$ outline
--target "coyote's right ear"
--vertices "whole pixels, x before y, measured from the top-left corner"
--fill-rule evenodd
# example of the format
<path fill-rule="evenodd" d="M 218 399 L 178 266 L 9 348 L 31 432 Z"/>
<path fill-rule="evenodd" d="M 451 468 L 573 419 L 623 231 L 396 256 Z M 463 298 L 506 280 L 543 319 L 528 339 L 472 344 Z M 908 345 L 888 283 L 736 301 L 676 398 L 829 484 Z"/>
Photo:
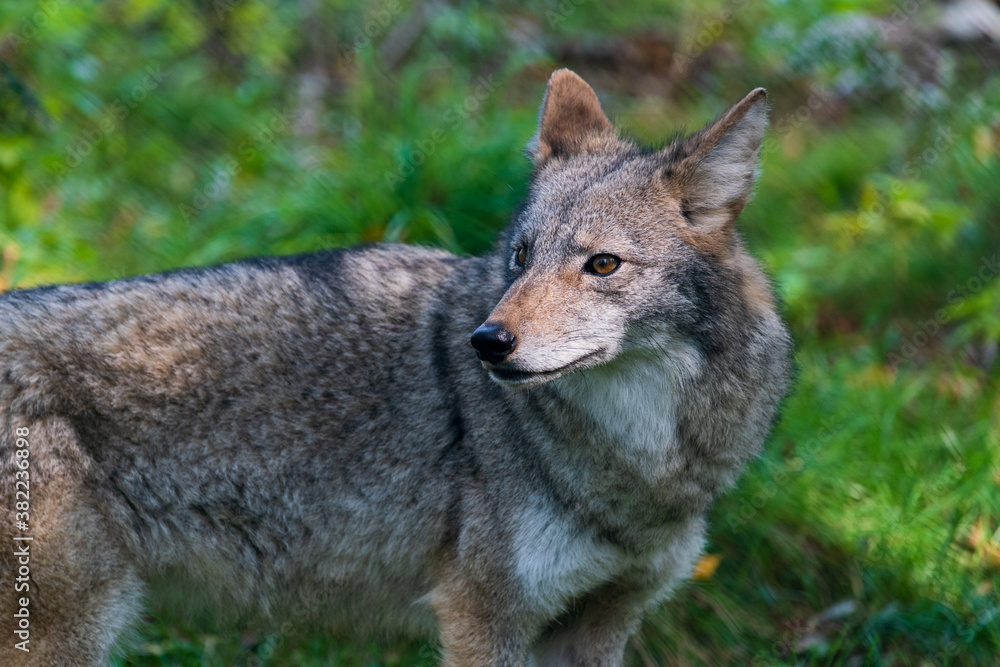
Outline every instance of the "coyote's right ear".
<path fill-rule="evenodd" d="M 538 165 L 549 158 L 570 155 L 598 148 L 616 135 L 613 126 L 603 111 L 596 95 L 591 87 L 575 73 L 567 69 L 559 69 L 551 75 L 540 111 L 538 132 L 528 145 L 528 154 Z"/>
<path fill-rule="evenodd" d="M 756 179 L 759 154 L 767 124 L 766 91 L 759 87 L 711 124 L 677 145 L 673 145 L 665 151 L 668 161 L 679 160 L 676 164 L 671 164 L 666 171 L 669 182 L 681 202 L 685 217 L 695 228 L 708 232 L 729 230 L 749 199 Z"/>

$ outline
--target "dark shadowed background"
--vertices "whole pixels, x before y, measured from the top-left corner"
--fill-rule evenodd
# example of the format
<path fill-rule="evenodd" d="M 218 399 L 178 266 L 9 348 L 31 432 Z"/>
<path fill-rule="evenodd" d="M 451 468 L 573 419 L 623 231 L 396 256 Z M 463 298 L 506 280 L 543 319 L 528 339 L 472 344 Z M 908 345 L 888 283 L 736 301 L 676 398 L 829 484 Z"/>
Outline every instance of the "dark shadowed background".
<path fill-rule="evenodd" d="M 54 282 L 101 280 L 263 254 L 284 254 L 377 240 L 433 244 L 464 253 L 486 252 L 525 190 L 531 167 L 523 154 L 550 71 L 571 66 L 594 86 L 609 113 L 624 130 L 655 145 L 707 121 L 758 85 L 769 88 L 772 117 L 758 193 L 741 220 L 749 244 L 774 277 L 798 345 L 799 379 L 765 455 L 714 511 L 709 551 L 692 582 L 647 621 L 628 654 L 636 665 L 1000 665 L 1000 403 L 997 355 L 1000 317 L 1000 6 L 989 0 L 866 0 L 679 2 L 569 0 L 519 3 L 314 0 L 0 0 L 0 290 Z M 430 665 L 436 661 L 434 646 L 379 646 L 335 640 L 299 627 L 293 613 L 275 634 L 252 628 L 240 635 L 210 622 L 151 614 L 122 665 Z"/>

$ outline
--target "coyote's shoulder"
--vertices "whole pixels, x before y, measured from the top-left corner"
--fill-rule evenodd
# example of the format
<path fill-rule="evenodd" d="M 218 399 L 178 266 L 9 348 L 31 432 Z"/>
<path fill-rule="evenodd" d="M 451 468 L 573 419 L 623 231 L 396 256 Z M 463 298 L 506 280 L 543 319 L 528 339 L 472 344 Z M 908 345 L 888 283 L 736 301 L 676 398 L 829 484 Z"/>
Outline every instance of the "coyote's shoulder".
<path fill-rule="evenodd" d="M 30 447 L 32 653 L 3 653 L 3 663 L 103 665 L 117 638 L 137 619 L 144 598 L 167 592 L 245 620 L 320 627 L 332 632 L 439 635 L 449 665 L 587 664 L 619 664 L 643 613 L 689 574 L 703 546 L 706 511 L 763 445 L 789 381 L 791 344 L 764 276 L 734 227 L 752 189 L 767 112 L 758 89 L 700 133 L 654 152 L 618 138 L 589 86 L 565 69 L 552 76 L 530 152 L 537 166 L 528 198 L 492 254 L 478 259 L 400 245 L 379 245 L 286 258 L 267 258 L 104 283 L 39 288 L 0 294 L 0 493 L 13 504 L 20 447 Z M 9 599 L 3 598 L 0 634 L 17 631 Z M 7 570 L 19 565 L 8 553 L 0 561 Z"/>

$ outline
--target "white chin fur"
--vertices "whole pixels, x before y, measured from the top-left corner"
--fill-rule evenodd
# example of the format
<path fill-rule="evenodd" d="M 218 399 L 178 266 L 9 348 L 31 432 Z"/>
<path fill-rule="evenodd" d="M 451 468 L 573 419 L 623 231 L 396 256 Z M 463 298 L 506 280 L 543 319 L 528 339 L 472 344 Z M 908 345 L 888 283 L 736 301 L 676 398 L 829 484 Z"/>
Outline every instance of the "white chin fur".
<path fill-rule="evenodd" d="M 510 378 L 501 376 L 491 370 L 487 373 L 492 381 L 504 386 L 522 388 L 533 386 L 538 386 L 552 381 L 564 375 L 563 371 L 542 374 L 528 375 L 516 378 Z"/>

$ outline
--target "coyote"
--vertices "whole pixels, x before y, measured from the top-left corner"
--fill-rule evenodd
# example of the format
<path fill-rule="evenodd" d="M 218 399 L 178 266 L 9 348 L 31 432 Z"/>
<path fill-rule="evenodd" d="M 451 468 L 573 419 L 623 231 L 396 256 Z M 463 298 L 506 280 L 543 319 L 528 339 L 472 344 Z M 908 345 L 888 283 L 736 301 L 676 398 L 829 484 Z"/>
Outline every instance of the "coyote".
<path fill-rule="evenodd" d="M 619 665 L 643 614 L 689 576 L 704 546 L 707 510 L 761 449 L 789 383 L 792 345 L 764 274 L 747 252 L 734 223 L 751 196 L 767 116 L 765 91 L 759 88 L 699 132 L 652 151 L 618 136 L 592 89 L 577 74 L 561 69 L 551 75 L 529 151 L 535 171 L 526 201 L 488 257 L 459 257 L 430 248 L 387 245 L 251 260 L 107 282 L 16 290 L 0 296 L 0 491 L 10 520 L 2 522 L 0 660 L 3 665 L 105 665 L 149 599 L 228 614 L 237 624 L 308 625 L 336 635 L 436 637 L 445 665 Z"/>

